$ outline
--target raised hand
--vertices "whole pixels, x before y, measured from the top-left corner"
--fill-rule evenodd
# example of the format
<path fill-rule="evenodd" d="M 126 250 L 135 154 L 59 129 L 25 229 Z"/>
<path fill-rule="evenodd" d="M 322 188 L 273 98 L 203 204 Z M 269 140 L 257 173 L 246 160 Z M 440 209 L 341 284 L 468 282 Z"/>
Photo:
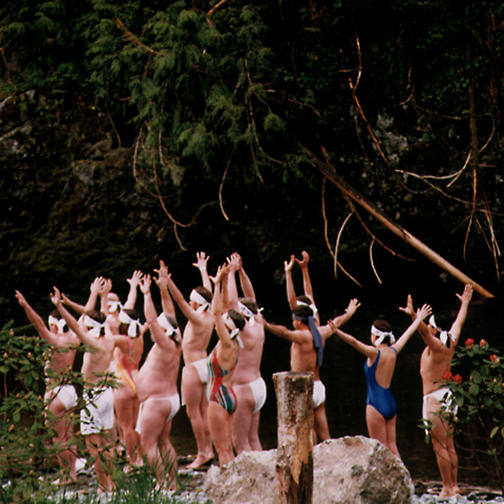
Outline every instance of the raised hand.
<path fill-rule="evenodd" d="M 158 276 L 153 278 L 156 284 L 160 289 L 163 288 L 167 288 L 167 283 L 170 276 L 169 272 L 168 274 L 168 269 L 166 265 L 163 260 L 160 260 L 160 264 L 159 269 L 154 269 L 154 272 L 156 272 Z"/>
<path fill-rule="evenodd" d="M 345 310 L 345 313 L 353 315 L 357 309 L 357 308 L 361 306 L 361 305 L 357 298 L 352 298 L 354 299 L 351 299 L 348 305 Z"/>
<path fill-rule="evenodd" d="M 50 294 L 50 298 L 52 303 L 56 306 L 61 305 L 62 301 L 61 296 L 61 294 L 58 288 L 57 287 L 53 287 L 53 293 Z"/>
<path fill-rule="evenodd" d="M 127 281 L 129 284 L 131 288 L 135 288 L 139 286 L 142 278 L 143 274 L 140 270 L 135 270 L 131 278 L 127 279 Z"/>
<path fill-rule="evenodd" d="M 426 304 L 424 304 L 421 308 L 416 311 L 416 320 L 420 320 L 421 321 L 425 319 L 427 317 L 432 314 L 432 309 L 430 305 Z"/>
<path fill-rule="evenodd" d="M 196 255 L 197 260 L 192 265 L 199 269 L 200 271 L 208 269 L 207 268 L 207 263 L 209 259 L 209 255 L 208 257 L 205 252 L 201 251 L 203 252 L 197 252 Z"/>
<path fill-rule="evenodd" d="M 402 311 L 408 315 L 412 317 L 415 315 L 415 312 L 412 298 L 411 294 L 408 294 L 407 299 L 406 305 L 403 307 L 399 307 L 399 310 Z"/>
<path fill-rule="evenodd" d="M 27 302 L 24 296 L 20 291 L 16 290 L 15 292 L 15 296 L 19 303 L 22 308 L 26 307 L 28 303 Z"/>
<path fill-rule="evenodd" d="M 301 260 L 296 258 L 295 261 L 299 264 L 301 268 L 306 267 L 307 267 L 310 257 L 308 253 L 304 249 L 302 252 L 302 258 Z"/>
<path fill-rule="evenodd" d="M 151 278 L 150 274 L 145 274 L 142 278 L 140 282 L 140 289 L 141 291 L 144 295 L 150 292 L 151 282 Z"/>
<path fill-rule="evenodd" d="M 460 303 L 465 303 L 469 304 L 471 300 L 473 293 L 473 289 L 472 285 L 468 284 L 466 284 L 464 288 L 464 290 L 462 294 L 456 294 L 457 298 L 462 302 Z"/>
<path fill-rule="evenodd" d="M 284 270 L 286 273 L 291 271 L 294 264 L 295 258 L 295 256 L 291 254 L 289 261 L 284 261 Z"/>

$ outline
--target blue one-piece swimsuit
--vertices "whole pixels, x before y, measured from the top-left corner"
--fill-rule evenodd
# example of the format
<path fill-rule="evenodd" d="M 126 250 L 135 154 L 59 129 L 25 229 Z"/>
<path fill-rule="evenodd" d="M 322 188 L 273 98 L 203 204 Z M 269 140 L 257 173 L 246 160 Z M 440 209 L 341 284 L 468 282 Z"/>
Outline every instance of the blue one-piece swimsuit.
<path fill-rule="evenodd" d="M 376 371 L 380 356 L 380 352 L 379 349 L 375 362 L 369 367 L 367 363 L 367 359 L 364 365 L 364 370 L 367 386 L 367 391 L 366 404 L 372 406 L 387 420 L 392 419 L 397 413 L 397 408 L 395 399 L 390 388 L 385 388 L 379 385 L 376 380 Z M 392 348 L 397 353 L 396 349 Z"/>

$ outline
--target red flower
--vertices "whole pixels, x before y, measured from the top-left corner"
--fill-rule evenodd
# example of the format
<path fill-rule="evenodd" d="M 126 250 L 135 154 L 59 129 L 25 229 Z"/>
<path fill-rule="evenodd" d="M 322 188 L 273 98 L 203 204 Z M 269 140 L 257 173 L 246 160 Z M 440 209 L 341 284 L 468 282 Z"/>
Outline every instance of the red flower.
<path fill-rule="evenodd" d="M 442 376 L 442 380 L 447 381 L 449 381 L 453 379 L 453 377 L 451 371 L 445 371 Z"/>
<path fill-rule="evenodd" d="M 491 362 L 496 364 L 499 363 L 500 359 L 499 358 L 496 354 L 492 354 L 489 358 Z"/>
<path fill-rule="evenodd" d="M 466 348 L 470 350 L 473 347 L 474 343 L 474 339 L 470 338 L 468 338 L 467 340 L 466 338 L 465 344 Z"/>
<path fill-rule="evenodd" d="M 485 348 L 485 350 L 488 346 L 488 344 L 486 340 L 485 339 L 481 339 L 479 343 L 479 345 L 481 348 Z"/>
<path fill-rule="evenodd" d="M 453 376 L 453 381 L 456 383 L 461 383 L 462 381 L 462 376 L 458 374 L 457 374 Z"/>

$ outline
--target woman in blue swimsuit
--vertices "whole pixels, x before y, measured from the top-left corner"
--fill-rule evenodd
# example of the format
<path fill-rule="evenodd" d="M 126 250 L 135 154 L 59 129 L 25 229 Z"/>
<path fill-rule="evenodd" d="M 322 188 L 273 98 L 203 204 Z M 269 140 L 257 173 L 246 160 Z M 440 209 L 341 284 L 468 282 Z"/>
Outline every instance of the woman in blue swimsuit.
<path fill-rule="evenodd" d="M 215 327 L 219 340 L 209 356 L 207 361 L 209 374 L 209 380 L 207 384 L 207 397 L 209 401 L 207 415 L 211 439 L 217 452 L 220 467 L 234 459 L 232 441 L 232 415 L 236 408 L 237 400 L 236 395 L 231 385 L 232 375 L 238 361 L 239 348 L 242 346 L 240 338 L 240 331 L 245 325 L 245 318 L 238 312 L 232 309 L 224 313 L 223 298 L 227 300 L 227 289 L 229 266 L 220 266 L 215 277 L 215 285 L 213 303 L 213 310 L 215 317 Z"/>
<path fill-rule="evenodd" d="M 371 330 L 371 345 L 367 345 L 334 326 L 334 332 L 344 341 L 367 357 L 364 369 L 367 386 L 366 409 L 366 420 L 369 436 L 381 442 L 391 450 L 396 456 L 400 458 L 399 452 L 396 443 L 396 417 L 397 411 L 395 399 L 391 391 L 390 386 L 394 372 L 397 355 L 424 319 L 432 313 L 430 305 L 425 305 L 416 312 L 416 318 L 396 342 L 388 321 L 380 320 L 374 321 Z"/>

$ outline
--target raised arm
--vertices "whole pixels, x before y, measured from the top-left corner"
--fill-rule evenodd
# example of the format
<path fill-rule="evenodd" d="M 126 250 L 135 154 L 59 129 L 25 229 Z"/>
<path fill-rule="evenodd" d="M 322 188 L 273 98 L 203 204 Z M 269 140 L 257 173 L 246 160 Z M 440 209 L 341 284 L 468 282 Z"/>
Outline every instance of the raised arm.
<path fill-rule="evenodd" d="M 83 312 L 73 306 L 69 305 L 79 313 L 81 314 L 85 312 L 88 312 L 96 309 L 96 302 L 100 291 L 103 287 L 105 282 L 105 277 L 96 277 L 93 281 L 90 286 L 90 294 L 86 303 L 84 306 Z"/>
<path fill-rule="evenodd" d="M 112 283 L 111 279 L 105 279 L 103 283 L 100 287 L 98 291 L 100 298 L 100 311 L 107 315 L 110 313 L 108 301 L 108 296 L 112 289 Z"/>
<path fill-rule="evenodd" d="M 359 301 L 355 298 L 350 300 L 350 301 L 343 314 L 336 317 L 332 319 L 333 324 L 339 327 L 343 326 L 347 322 L 348 322 L 355 313 L 357 309 L 361 306 Z"/>
<path fill-rule="evenodd" d="M 472 298 L 473 290 L 472 286 L 469 284 L 465 284 L 464 290 L 462 294 L 456 294 L 461 303 L 457 316 L 451 327 L 450 332 L 455 338 L 455 344 L 457 343 L 461 333 L 462 328 L 465 322 L 467 315 L 468 307 Z"/>
<path fill-rule="evenodd" d="M 55 306 L 61 315 L 65 320 L 70 330 L 72 330 L 77 336 L 81 342 L 94 348 L 99 348 L 96 338 L 90 336 L 87 331 L 83 330 L 79 323 L 77 321 L 68 311 L 63 305 L 61 295 L 59 290 L 57 287 L 53 287 L 54 291 L 50 296 L 52 302 Z"/>
<path fill-rule="evenodd" d="M 167 273 L 167 287 L 172 297 L 175 302 L 179 307 L 185 317 L 193 323 L 199 323 L 199 318 L 195 311 L 184 298 L 182 294 L 174 282 L 172 278 L 171 273 Z"/>
<path fill-rule="evenodd" d="M 172 299 L 168 290 L 168 269 L 164 262 L 165 261 L 160 260 L 160 264 L 159 269 L 153 270 L 158 274 L 158 278 L 154 277 L 154 280 L 160 290 L 162 307 L 164 313 L 175 317 L 175 307 Z"/>
<path fill-rule="evenodd" d="M 238 273 L 241 287 L 244 297 L 251 299 L 256 302 L 256 297 L 254 289 L 249 277 L 245 271 L 243 267 L 241 256 L 238 254 L 236 254 L 238 259 Z"/>
<path fill-rule="evenodd" d="M 164 332 L 157 319 L 158 315 L 151 295 L 151 276 L 147 274 L 142 277 L 140 284 L 140 289 L 144 297 L 144 315 L 154 341 L 156 343 L 162 348 L 168 348 L 168 339 L 165 337 Z"/>
<path fill-rule="evenodd" d="M 293 268 L 295 258 L 294 255 L 291 255 L 289 261 L 284 261 L 284 266 L 286 286 L 287 296 L 288 301 L 290 309 L 293 310 L 296 308 L 296 295 L 294 286 L 292 278 L 292 266 Z"/>
<path fill-rule="evenodd" d="M 437 340 L 431 335 L 424 321 L 422 321 L 418 327 L 417 330 L 422 338 L 425 344 L 429 345 L 435 344 Z M 406 305 L 403 307 L 399 307 L 399 310 L 402 311 L 411 317 L 412 320 L 414 320 L 416 316 L 416 312 L 414 306 L 411 294 L 408 294 L 407 299 Z"/>
<path fill-rule="evenodd" d="M 238 291 L 236 281 L 236 273 L 239 269 L 239 256 L 234 252 L 227 260 L 227 266 L 225 274 L 227 281 L 222 286 L 222 300 L 223 308 L 225 311 L 231 308 L 237 309 L 238 297 Z"/>
<path fill-rule="evenodd" d="M 292 342 L 300 343 L 304 342 L 303 332 L 296 330 L 291 330 L 286 327 L 282 325 L 276 324 L 272 324 L 268 322 L 264 318 L 264 328 L 268 331 L 276 336 L 283 338 Z"/>
<path fill-rule="evenodd" d="M 370 358 L 374 358 L 378 352 L 377 348 L 371 345 L 367 345 L 363 343 L 351 335 L 340 330 L 332 320 L 328 321 L 328 325 L 332 327 L 334 333 L 342 339 L 346 343 L 351 346 L 364 355 Z"/>
<path fill-rule="evenodd" d="M 417 329 L 426 317 L 428 317 L 432 312 L 431 306 L 424 304 L 422 308 L 418 309 L 412 322 L 406 330 L 399 338 L 391 347 L 396 349 L 395 350 L 399 353 L 407 342 Z"/>
<path fill-rule="evenodd" d="M 125 309 L 134 309 L 136 304 L 137 296 L 137 290 L 140 284 L 143 275 L 141 271 L 135 270 L 131 278 L 127 279 L 128 284 L 129 283 L 130 287 L 128 295 L 126 302 L 124 306 Z"/>
<path fill-rule="evenodd" d="M 296 262 L 300 265 L 302 272 L 303 283 L 304 295 L 310 298 L 313 304 L 315 303 L 311 281 L 310 274 L 309 275 L 308 265 L 310 258 L 309 254 L 304 250 L 302 252 L 302 259 L 300 260 L 296 258 Z"/>
<path fill-rule="evenodd" d="M 207 265 L 209 257 L 205 252 L 196 252 L 196 262 L 192 264 L 200 271 L 202 281 L 202 285 L 206 288 L 212 293 L 212 285 L 207 269 Z"/>
<path fill-rule="evenodd" d="M 20 305 L 23 309 L 28 319 L 33 325 L 41 337 L 52 343 L 54 342 L 54 337 L 51 332 L 47 327 L 42 318 L 31 306 L 20 291 L 16 290 L 15 292 L 15 296 L 18 301 Z"/>

